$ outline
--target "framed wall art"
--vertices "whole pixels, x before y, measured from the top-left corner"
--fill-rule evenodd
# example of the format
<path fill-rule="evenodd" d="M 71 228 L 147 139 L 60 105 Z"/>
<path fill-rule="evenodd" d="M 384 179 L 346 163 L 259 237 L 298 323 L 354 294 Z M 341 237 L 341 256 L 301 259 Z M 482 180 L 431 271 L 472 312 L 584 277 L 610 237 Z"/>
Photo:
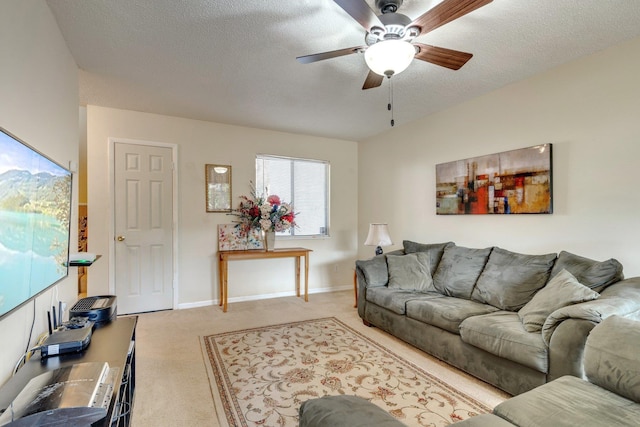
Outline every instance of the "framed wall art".
<path fill-rule="evenodd" d="M 552 194 L 552 143 L 461 160 L 436 165 L 436 214 L 441 215 L 478 214 L 549 214 L 553 213 Z"/>
<path fill-rule="evenodd" d="M 238 250 L 263 249 L 263 244 L 260 231 L 256 229 L 250 229 L 249 231 L 245 232 L 235 224 L 218 224 L 218 250 Z"/>
<path fill-rule="evenodd" d="M 225 165 L 205 164 L 205 171 L 206 193 L 206 212 L 231 212 L 231 207 L 232 181 L 231 166 Z"/>

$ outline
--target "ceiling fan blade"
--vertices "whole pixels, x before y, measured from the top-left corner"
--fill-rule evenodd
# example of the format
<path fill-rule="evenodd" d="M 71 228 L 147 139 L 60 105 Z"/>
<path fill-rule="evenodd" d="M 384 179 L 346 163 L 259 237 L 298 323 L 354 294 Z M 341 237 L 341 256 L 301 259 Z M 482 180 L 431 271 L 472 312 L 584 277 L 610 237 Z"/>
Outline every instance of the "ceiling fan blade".
<path fill-rule="evenodd" d="M 413 43 L 414 45 L 419 47 L 420 51 L 416 53 L 415 58 L 437 65 L 448 68 L 456 71 L 469 61 L 473 55 L 469 53 L 443 48 L 419 43 Z"/>
<path fill-rule="evenodd" d="M 368 5 L 365 0 L 334 0 L 334 2 L 347 12 L 347 13 L 368 31 L 374 27 L 378 27 L 384 30 L 384 26 L 378 17 Z"/>
<path fill-rule="evenodd" d="M 299 62 L 304 64 L 316 62 L 322 60 L 338 57 L 360 52 L 366 50 L 367 46 L 356 46 L 358 47 L 353 47 L 320 53 L 297 57 L 296 60 Z"/>
<path fill-rule="evenodd" d="M 444 0 L 439 4 L 414 20 L 408 27 L 417 26 L 421 28 L 421 34 L 425 34 L 445 24 L 461 17 L 473 11 L 490 3 L 493 0 Z"/>
<path fill-rule="evenodd" d="M 370 70 L 365 80 L 362 90 L 370 89 L 372 88 L 379 87 L 382 83 L 382 82 L 384 78 L 385 77 L 371 71 Z"/>

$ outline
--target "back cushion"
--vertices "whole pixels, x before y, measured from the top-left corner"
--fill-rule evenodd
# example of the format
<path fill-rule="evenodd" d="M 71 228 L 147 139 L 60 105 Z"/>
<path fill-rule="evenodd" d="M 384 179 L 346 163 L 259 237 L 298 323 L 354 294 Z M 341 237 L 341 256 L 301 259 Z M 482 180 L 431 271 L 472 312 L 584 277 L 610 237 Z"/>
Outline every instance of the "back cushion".
<path fill-rule="evenodd" d="M 620 262 L 612 258 L 608 260 L 600 262 L 564 251 L 561 251 L 552 270 L 550 277 L 553 277 L 564 269 L 568 271 L 581 283 L 597 292 L 604 290 L 607 286 L 623 279 L 623 267 Z"/>
<path fill-rule="evenodd" d="M 422 252 L 403 255 L 387 255 L 387 262 L 389 274 L 389 280 L 388 285 L 389 289 L 393 289 L 412 290 L 422 292 L 435 291 L 429 265 L 429 254 Z"/>
<path fill-rule="evenodd" d="M 606 389 L 636 402 L 640 402 L 640 364 L 637 359 L 640 352 L 640 322 L 617 316 L 612 316 L 605 319 L 590 332 L 585 345 L 584 365 L 586 375 L 589 381 Z"/>
<path fill-rule="evenodd" d="M 514 253 L 500 248 L 494 248 L 484 269 L 478 280 L 471 296 L 472 299 L 495 306 L 504 310 L 517 311 L 530 301 L 534 294 L 546 284 L 556 257 L 556 253 L 541 255 L 530 255 Z"/>
<path fill-rule="evenodd" d="M 446 247 L 435 274 L 433 278 L 436 290 L 444 295 L 469 299 L 474 286 L 487 261 L 492 248 L 475 249 L 452 245 Z"/>
<path fill-rule="evenodd" d="M 451 246 L 455 246 L 453 242 L 429 244 L 425 244 L 404 240 L 403 243 L 404 252 L 407 254 L 422 252 L 429 254 L 430 270 L 431 275 L 433 276 L 446 248 Z"/>

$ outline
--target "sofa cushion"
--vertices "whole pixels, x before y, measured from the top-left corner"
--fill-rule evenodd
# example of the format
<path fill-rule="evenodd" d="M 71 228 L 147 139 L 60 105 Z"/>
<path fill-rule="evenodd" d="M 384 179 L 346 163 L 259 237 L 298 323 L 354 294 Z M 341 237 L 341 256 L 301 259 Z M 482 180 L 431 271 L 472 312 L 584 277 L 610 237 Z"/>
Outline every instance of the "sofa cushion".
<path fill-rule="evenodd" d="M 600 387 L 584 380 L 573 376 L 564 376 L 529 391 L 509 399 L 495 407 L 493 413 L 518 426 L 544 427 L 605 426 L 609 427 L 638 425 L 640 417 L 640 405 Z"/>
<path fill-rule="evenodd" d="M 403 243 L 404 252 L 408 254 L 420 252 L 425 252 L 429 254 L 430 260 L 430 272 L 433 277 L 435 273 L 438 265 L 446 248 L 450 246 L 454 246 L 453 242 L 430 244 L 417 243 L 408 240 L 404 240 Z"/>
<path fill-rule="evenodd" d="M 497 311 L 498 309 L 493 306 L 459 298 L 442 296 L 442 298 L 437 298 L 424 300 L 412 300 L 407 302 L 406 307 L 406 316 L 440 328 L 446 330 L 455 334 L 459 334 L 459 329 L 460 323 L 468 317 Z"/>
<path fill-rule="evenodd" d="M 389 275 L 388 287 L 391 289 L 396 289 L 413 290 L 422 292 L 435 291 L 433 284 L 433 280 L 430 271 L 430 258 L 428 253 L 423 252 L 401 255 L 387 255 L 387 263 Z"/>
<path fill-rule="evenodd" d="M 299 410 L 299 427 L 334 427 L 338 426 L 361 427 L 368 427 L 372 426 L 383 427 L 401 427 L 405 425 L 395 418 L 386 411 L 374 404 L 360 397 L 347 395 L 340 395 L 336 396 L 326 396 L 319 398 L 311 399 L 303 402 Z"/>
<path fill-rule="evenodd" d="M 514 425 L 503 419 L 493 414 L 480 414 L 455 423 L 455 427 L 514 427 Z"/>
<path fill-rule="evenodd" d="M 517 312 L 527 332 L 540 332 L 545 321 L 551 313 L 560 308 L 570 305 L 596 299 L 600 296 L 598 293 L 579 283 L 573 275 L 566 270 L 563 270 L 552 278 L 547 285 L 534 295 L 534 297 L 523 307 Z"/>
<path fill-rule="evenodd" d="M 565 269 L 575 276 L 578 281 L 584 285 L 598 292 L 600 292 L 609 285 L 614 283 L 623 279 L 623 268 L 622 264 L 613 258 L 602 262 L 579 256 L 565 251 L 561 251 L 555 264 L 551 272 L 551 277 L 553 277 L 561 271 Z"/>
<path fill-rule="evenodd" d="M 516 311 L 523 307 L 534 295 L 541 288 L 546 284 L 557 254 L 533 255 L 520 254 L 499 248 L 494 248 L 478 280 L 471 296 L 472 299 L 493 305 L 504 310 Z"/>
<path fill-rule="evenodd" d="M 406 303 L 411 300 L 418 299 L 440 298 L 444 296 L 438 293 L 426 293 L 408 290 L 391 289 L 387 287 L 374 287 L 372 288 L 367 288 L 366 295 L 366 300 L 372 303 L 401 315 L 406 314 Z"/>
<path fill-rule="evenodd" d="M 636 402 L 640 402 L 640 363 L 638 359 L 640 352 L 640 322 L 618 316 L 612 316 L 605 319 L 592 330 L 586 341 L 584 361 L 586 377 L 593 383 Z"/>
<path fill-rule="evenodd" d="M 460 334 L 462 341 L 495 355 L 524 365 L 543 373 L 548 373 L 548 350 L 540 334 L 527 333 L 517 313 L 506 311 L 498 311 L 490 314 L 469 317 L 460 324 Z"/>
<path fill-rule="evenodd" d="M 445 247 L 444 253 L 433 278 L 435 288 L 440 292 L 448 296 L 464 298 L 469 299 L 475 284 L 486 263 L 492 248 L 476 249 L 453 245 Z"/>
<path fill-rule="evenodd" d="M 356 267 L 362 271 L 368 286 L 385 286 L 388 282 L 388 269 L 386 260 L 386 256 L 377 256 L 366 260 L 356 260 Z"/>

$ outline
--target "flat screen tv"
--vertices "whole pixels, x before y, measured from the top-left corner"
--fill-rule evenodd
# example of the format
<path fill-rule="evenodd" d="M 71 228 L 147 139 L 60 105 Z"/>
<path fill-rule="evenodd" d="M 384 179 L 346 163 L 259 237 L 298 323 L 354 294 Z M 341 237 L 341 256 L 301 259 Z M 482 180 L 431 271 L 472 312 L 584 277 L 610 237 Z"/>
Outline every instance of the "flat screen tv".
<path fill-rule="evenodd" d="M 72 176 L 71 172 L 28 145 L 0 127 L 0 319 L 49 288 L 68 275 L 68 263 L 70 228 Z"/>

